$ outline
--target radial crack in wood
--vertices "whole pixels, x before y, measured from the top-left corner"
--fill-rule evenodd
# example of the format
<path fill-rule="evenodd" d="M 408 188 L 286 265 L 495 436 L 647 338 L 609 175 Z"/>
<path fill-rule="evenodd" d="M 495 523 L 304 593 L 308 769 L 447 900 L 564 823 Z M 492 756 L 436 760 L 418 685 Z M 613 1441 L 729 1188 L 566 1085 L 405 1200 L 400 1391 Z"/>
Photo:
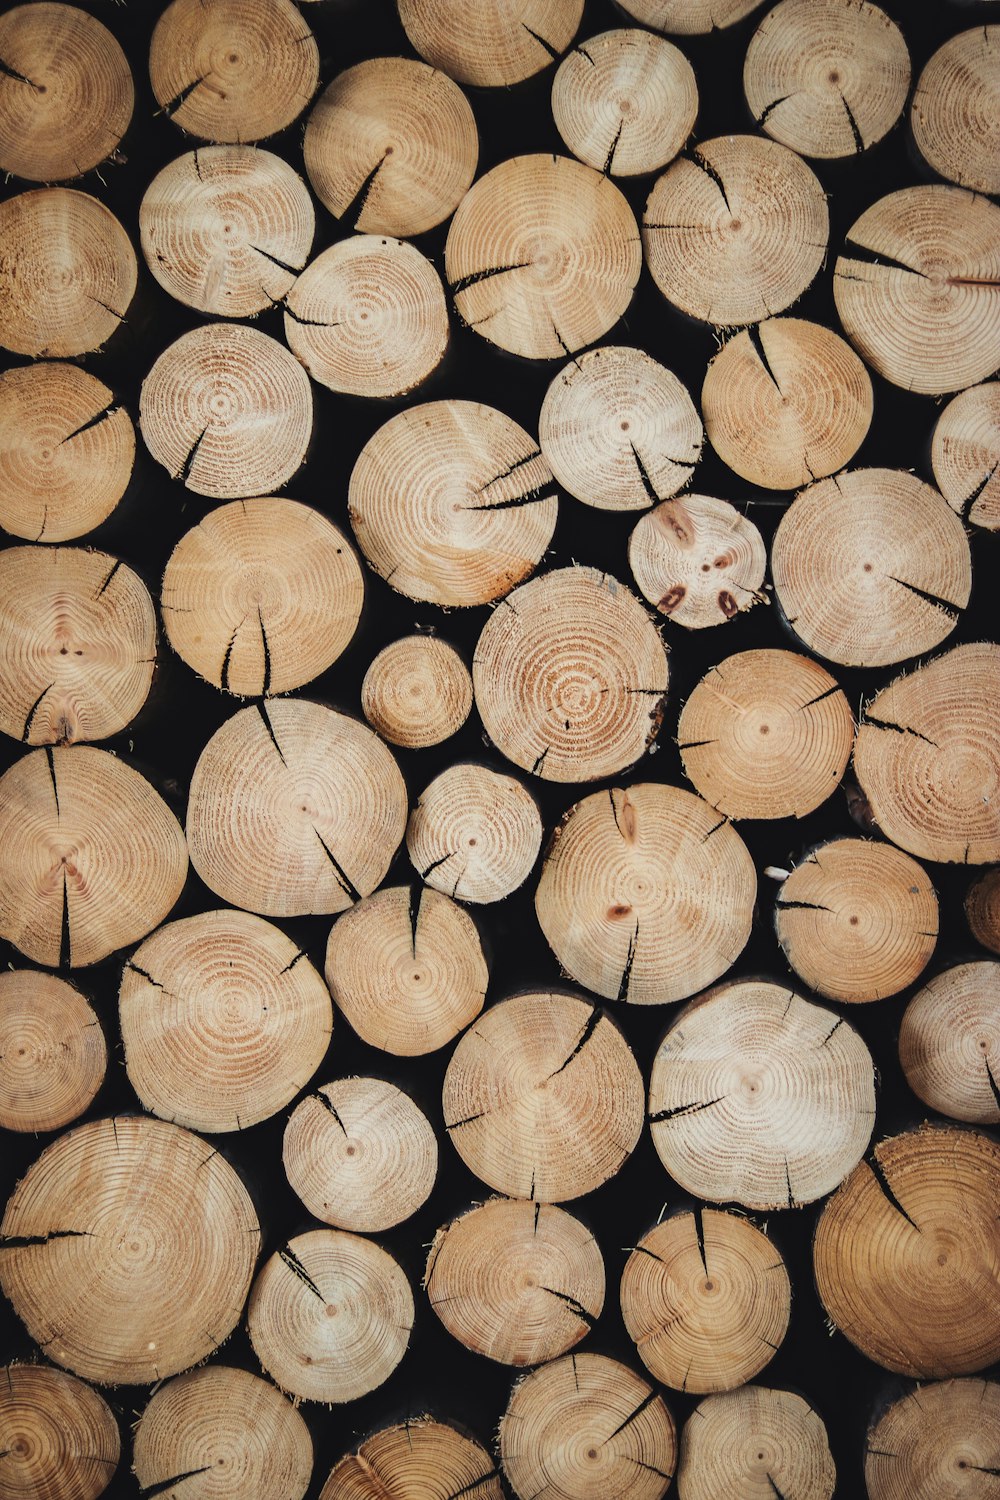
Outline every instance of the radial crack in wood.
<path fill-rule="evenodd" d="M 421 793 L 408 823 L 407 848 L 412 863 L 422 880 L 457 900 L 479 904 L 501 901 L 524 883 L 536 862 L 542 841 L 542 821 L 534 796 L 516 779 L 471 762 L 457 762 L 441 773 Z"/>

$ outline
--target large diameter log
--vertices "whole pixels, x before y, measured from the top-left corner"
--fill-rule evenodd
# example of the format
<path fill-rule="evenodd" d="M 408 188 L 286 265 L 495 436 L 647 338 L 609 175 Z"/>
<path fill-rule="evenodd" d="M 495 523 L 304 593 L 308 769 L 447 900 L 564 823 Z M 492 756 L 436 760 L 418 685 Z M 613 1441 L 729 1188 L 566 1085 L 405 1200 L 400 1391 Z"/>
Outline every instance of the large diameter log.
<path fill-rule="evenodd" d="M 747 16 L 761 4 L 763 0 L 619 0 L 620 8 L 643 25 L 672 34 L 702 34 L 734 25 Z"/>
<path fill-rule="evenodd" d="M 101 1395 L 76 1377 L 46 1365 L 13 1364 L 0 1368 L 0 1441 L 3 1453 L 0 1492 L 4 1500 L 97 1500 L 111 1482 L 119 1463 L 121 1443 L 116 1417 Z"/>
<path fill-rule="evenodd" d="M 928 1106 L 954 1119 L 995 1126 L 1000 1122 L 1000 1015 L 996 1004 L 1000 985 L 1000 962 L 980 961 L 956 965 L 935 976 L 909 1002 L 899 1030 L 899 1060 L 911 1088 Z"/>
<path fill-rule="evenodd" d="M 91 1005 L 75 987 L 62 979 L 38 971 L 14 970 L 0 974 L 0 1128 L 34 1133 L 60 1129 L 88 1109 L 104 1079 L 107 1065 L 107 1050 L 103 1030 Z"/>
<path fill-rule="evenodd" d="M 940 414 L 932 434 L 931 461 L 936 483 L 947 502 L 970 523 L 990 531 L 1000 530 L 1000 384 L 994 380 L 964 391 L 950 401 Z"/>
<path fill-rule="evenodd" d="M 964 908 L 970 932 L 976 941 L 991 951 L 1000 954 L 1000 869 L 989 869 L 970 885 L 966 893 Z"/>
<path fill-rule="evenodd" d="M 30 1334 L 52 1360 L 99 1384 L 150 1384 L 205 1359 L 232 1331 L 243 1309 L 260 1245 L 260 1230 L 253 1204 L 237 1174 L 204 1140 L 177 1126 L 143 1116 L 119 1116 L 87 1123 L 59 1137 L 29 1169 L 9 1200 L 0 1228 L 0 1285 Z"/>
<path fill-rule="evenodd" d="M 948 38 L 928 60 L 919 78 L 910 106 L 911 127 L 918 149 L 934 170 L 960 186 L 990 194 L 1000 193 L 1000 72 L 996 63 L 1000 46 L 1000 27 L 983 25 Z"/>
<path fill-rule="evenodd" d="M 444 1500 L 471 1492 L 480 1500 L 504 1500 L 501 1482 L 489 1453 L 478 1441 L 449 1424 L 422 1416 L 376 1432 L 334 1466 L 321 1493 L 320 1500 L 382 1500 L 387 1493 L 409 1500 Z"/>
<path fill-rule="evenodd" d="M 453 646 L 433 635 L 410 635 L 394 641 L 377 654 L 368 667 L 361 688 L 361 703 L 366 719 L 381 736 L 393 744 L 408 749 L 427 748 L 453 736 L 466 721 L 473 705 L 472 678 L 460 654 Z"/>
<path fill-rule="evenodd" d="M 749 1385 L 739 1390 L 710 1396 L 697 1407 L 683 1429 L 677 1478 L 679 1500 L 775 1500 L 775 1496 L 794 1496 L 796 1500 L 833 1500 L 836 1484 L 836 1471 L 823 1420 L 804 1397 L 786 1390 Z"/>
<path fill-rule="evenodd" d="M 767 555 L 762 536 L 752 521 L 726 501 L 702 494 L 687 494 L 659 505 L 638 521 L 629 541 L 629 562 L 637 585 L 649 604 L 687 629 L 700 629 L 724 623 L 757 603 L 769 601 L 762 591 Z"/>
<path fill-rule="evenodd" d="M 995 1382 L 969 1378 L 926 1383 L 890 1405 L 870 1427 L 866 1440 L 864 1471 L 869 1500 L 936 1500 L 952 1495 L 965 1500 L 996 1500 L 1000 1493 L 1000 1477 L 996 1462 L 1000 1444 L 1000 1387 Z"/>
<path fill-rule="evenodd" d="M 400 18 L 412 46 L 429 63 L 459 82 L 481 87 L 509 87 L 544 69 L 569 46 L 580 24 L 585 0 L 520 0 L 515 8 L 494 5 L 488 0 L 397 0 Z"/>
<path fill-rule="evenodd" d="M 500 774 L 475 763 L 459 762 L 445 770 L 422 791 L 407 826 L 407 851 L 422 880 L 455 899 L 478 904 L 500 901 L 522 885 L 533 868 L 541 846 L 542 822 L 535 798 L 516 778 Z"/>

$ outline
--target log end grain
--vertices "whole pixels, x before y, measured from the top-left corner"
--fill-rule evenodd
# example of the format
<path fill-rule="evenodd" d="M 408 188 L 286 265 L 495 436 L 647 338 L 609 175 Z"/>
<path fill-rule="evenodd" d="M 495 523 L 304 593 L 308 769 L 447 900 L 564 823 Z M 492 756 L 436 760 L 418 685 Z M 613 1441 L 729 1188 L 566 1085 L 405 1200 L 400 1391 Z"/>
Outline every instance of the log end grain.
<path fill-rule="evenodd" d="M 950 506 L 972 524 L 993 532 L 1000 529 L 1000 383 L 992 381 L 963 391 L 945 406 L 934 427 L 931 448 L 931 461 L 936 483 Z"/>
<path fill-rule="evenodd" d="M 584 0 L 520 0 L 516 10 L 494 6 L 469 7 L 461 0 L 397 0 L 400 19 L 412 46 L 428 63 L 459 82 L 479 87 L 507 88 L 543 70 L 570 45 L 582 18 Z"/>
<path fill-rule="evenodd" d="M 471 676 L 457 649 L 433 635 L 411 635 L 392 642 L 375 656 L 368 668 L 361 686 L 361 703 L 366 719 L 379 734 L 393 744 L 410 750 L 434 746 L 456 734 L 468 718 L 474 700 Z"/>
<path fill-rule="evenodd" d="M 906 1079 L 914 1093 L 930 1107 L 954 1119 L 995 1126 L 1000 1122 L 1000 1031 L 996 1003 L 1000 974 L 1000 963 L 981 961 L 956 965 L 938 974 L 910 1000 L 901 1023 L 899 1035 L 899 1057 Z"/>
<path fill-rule="evenodd" d="M 503 1500 L 504 1493 L 494 1463 L 484 1445 L 450 1424 L 427 1417 L 408 1418 L 404 1423 L 377 1431 L 335 1465 L 321 1493 L 320 1500 L 381 1500 L 387 1490 L 404 1494 L 409 1492 L 456 1496 L 468 1491 L 482 1500 Z"/>
<path fill-rule="evenodd" d="M 995 1382 L 976 1379 L 957 1379 L 940 1382 L 929 1382 L 892 1403 L 870 1427 L 867 1437 L 864 1470 L 870 1500 L 930 1500 L 951 1490 L 984 1500 L 992 1500 L 1000 1491 L 995 1460 L 1000 1443 L 1000 1387 Z"/>
<path fill-rule="evenodd" d="M 697 1407 L 683 1429 L 677 1487 L 682 1500 L 744 1500 L 748 1496 L 794 1495 L 806 1500 L 833 1500 L 837 1476 L 823 1420 L 805 1398 L 790 1391 L 750 1385 L 739 1390 L 710 1396 Z"/>
<path fill-rule="evenodd" d="M 0 1127 L 25 1133 L 59 1129 L 77 1118 L 90 1106 L 104 1079 L 107 1065 L 107 1050 L 103 1030 L 91 1005 L 75 987 L 60 978 L 37 971 L 16 970 L 0 974 Z"/>
<path fill-rule="evenodd" d="M 918 149 L 935 171 L 964 187 L 993 195 L 1000 191 L 1000 79 L 997 62 L 1000 51 L 1000 27 L 985 25 L 949 37 L 928 60 L 916 85 L 910 109 L 911 126 Z"/>
<path fill-rule="evenodd" d="M 82 1381 L 49 1365 L 13 1364 L 0 1368 L 0 1430 L 4 1443 L 2 1491 L 6 1500 L 27 1500 L 31 1497 L 70 1497 L 74 1500 L 97 1500 L 112 1480 L 120 1461 L 121 1441 L 116 1417 L 101 1395 Z"/>
<path fill-rule="evenodd" d="M 471 762 L 458 762 L 441 773 L 421 793 L 407 826 L 407 851 L 422 880 L 457 900 L 478 904 L 501 901 L 524 883 L 534 866 L 542 841 L 542 821 L 534 796 L 516 779 Z"/>

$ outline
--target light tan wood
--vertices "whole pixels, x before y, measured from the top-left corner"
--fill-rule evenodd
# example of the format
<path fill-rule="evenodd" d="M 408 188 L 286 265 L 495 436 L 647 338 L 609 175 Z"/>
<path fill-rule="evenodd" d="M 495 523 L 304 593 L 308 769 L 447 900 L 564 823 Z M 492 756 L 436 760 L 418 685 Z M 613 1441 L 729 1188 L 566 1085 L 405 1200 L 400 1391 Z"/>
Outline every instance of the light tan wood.
<path fill-rule="evenodd" d="M 187 816 L 187 833 L 193 866 L 209 888 L 227 902 L 271 917 L 341 912 L 379 886 L 402 839 L 407 815 L 407 789 L 394 757 L 371 730 L 354 719 L 316 703 L 300 700 L 278 700 L 242 709 L 217 730 L 200 755 L 192 777 Z"/>
<path fill-rule="evenodd" d="M 889 381 L 920 394 L 938 395 L 960 390 L 992 375 L 1000 364 L 1000 300 L 996 290 L 1000 277 L 1000 207 L 985 198 L 944 184 L 902 188 L 873 203 L 849 229 L 833 273 L 834 300 L 845 333 L 868 364 Z"/>
<path fill-rule="evenodd" d="M 678 1476 L 678 1500 L 774 1500 L 775 1493 L 801 1500 L 833 1500 L 837 1476 L 824 1422 L 807 1400 L 792 1391 L 749 1385 L 739 1390 L 710 1396 L 699 1404 L 683 1428 Z"/>
<path fill-rule="evenodd" d="M 731 26 L 742 20 L 761 4 L 763 0 L 619 0 L 620 9 L 644 25 L 669 33 L 686 35 L 706 33 Z"/>
<path fill-rule="evenodd" d="M 421 792 L 407 825 L 407 851 L 421 879 L 454 899 L 477 904 L 500 901 L 524 884 L 540 852 L 543 829 L 539 809 L 533 795 L 516 779 L 473 762 L 458 762 L 447 768 Z"/>
<path fill-rule="evenodd" d="M 756 873 L 751 855 L 735 830 L 701 799 L 680 788 L 658 783 L 640 783 L 593 793 L 571 808 L 549 843 L 534 905 L 539 923 L 562 968 L 576 980 L 603 997 L 640 1005 L 682 999 L 713 982 L 733 964 L 750 936 L 756 892 Z"/>
<path fill-rule="evenodd" d="M 940 175 L 967 188 L 991 194 L 1000 193 L 1000 27 L 984 25 L 950 36 L 933 54 L 920 74 L 910 106 L 910 120 L 914 139 L 921 154 Z"/>
<path fill-rule="evenodd" d="M 385 1383 L 406 1352 L 414 1315 L 413 1296 L 405 1274 L 394 1258 L 371 1239 L 331 1229 L 319 1229 L 298 1236 L 267 1260 L 257 1277 L 248 1303 L 247 1324 L 251 1343 L 265 1370 L 280 1387 L 295 1398 L 334 1404 L 355 1400 Z"/>
<path fill-rule="evenodd" d="M 642 229 L 645 256 L 652 278 L 666 299 L 691 317 L 722 327 L 756 323 L 786 309 L 807 289 L 822 265 L 827 249 L 829 221 L 826 199 L 818 179 L 800 157 L 774 142 L 750 135 L 730 135 L 699 143 L 690 156 L 676 161 L 655 183 L 646 205 Z"/>
<path fill-rule="evenodd" d="M 1000 1444 L 1000 1387 L 994 1382 L 975 1379 L 958 1379 L 925 1384 L 892 1403 L 869 1429 L 865 1454 L 865 1480 L 870 1500 L 938 1500 L 949 1495 L 965 1500 L 998 1500 L 1000 1481 L 995 1460 Z"/>
<path fill-rule="evenodd" d="M 461 83 L 482 87 L 509 87 L 543 70 L 570 45 L 582 18 L 584 0 L 518 0 L 515 6 L 499 6 L 487 0 L 398 0 L 399 16 L 412 46 L 428 62 Z"/>
<path fill-rule="evenodd" d="M 238 1494 L 241 1500 L 303 1500 L 313 1469 L 313 1442 L 305 1422 L 295 1408 L 270 1383 L 242 1369 L 216 1364 L 181 1376 L 156 1390 L 134 1429 L 133 1470 L 141 1490 L 172 1496 L 182 1484 L 185 1500 L 224 1500 Z"/>
<path fill-rule="evenodd" d="M 966 894 L 964 908 L 970 931 L 976 941 L 994 953 L 1000 953 L 1000 869 L 988 869 L 970 885 Z"/>
<path fill-rule="evenodd" d="M 313 379 L 336 392 L 372 398 L 400 397 L 423 383 L 443 360 L 450 332 L 443 285 L 433 263 L 408 242 L 375 235 L 355 235 L 324 250 L 298 277 L 285 300 L 284 330 L 290 348 Z"/>
<path fill-rule="evenodd" d="M 404 636 L 380 650 L 368 667 L 361 688 L 361 708 L 372 727 L 390 743 L 409 749 L 427 748 L 448 739 L 462 727 L 471 711 L 473 700 L 472 678 L 458 650 L 433 634 Z"/>
<path fill-rule="evenodd" d="M 848 666 L 879 666 L 901 661 L 932 649 L 949 636 L 969 600 L 972 582 L 971 554 L 965 529 L 937 491 L 910 472 L 878 468 L 848 471 L 825 479 L 801 492 L 781 518 L 772 546 L 771 565 L 777 599 L 792 629 L 811 651 Z"/>
<path fill-rule="evenodd" d="M 125 965 L 119 993 L 119 1015 L 128 1077 L 144 1108 L 161 1117 L 206 1133 L 246 1129 L 278 1112 L 305 1086 L 327 1054 L 333 1023 L 332 1003 L 323 979 L 293 941 L 273 925 L 242 911 L 216 910 L 166 924 L 139 946 Z"/>
<path fill-rule="evenodd" d="M 560 64 L 553 81 L 551 102 L 555 124 L 570 152 L 588 165 L 614 176 L 635 176 L 660 170 L 680 152 L 693 128 L 698 109 L 698 91 L 694 70 L 682 52 L 666 40 L 638 27 L 602 32 L 573 49 Z"/>
<path fill-rule="evenodd" d="M 30 1496 L 48 1500 L 97 1500 L 111 1481 L 119 1464 L 121 1445 L 117 1420 L 104 1399 L 81 1380 L 48 1365 L 13 1364 L 0 1368 L 0 1440 L 5 1454 L 0 1478 L 1 1500 L 29 1500 Z"/>
<path fill-rule="evenodd" d="M 506 160 L 478 179 L 460 203 L 449 229 L 445 251 L 445 276 L 461 319 L 489 342 L 505 350 L 531 359 L 561 359 L 602 338 L 627 311 L 643 262 L 638 227 L 627 200 L 605 175 L 571 158 L 552 154 L 530 154 Z"/>
<path fill-rule="evenodd" d="M 149 70 L 153 92 L 164 114 L 184 132 L 209 141 L 238 143 L 263 139 L 289 126 L 312 99 L 319 82 L 319 53 L 313 33 L 292 0 L 174 0 L 159 16 L 150 45 Z"/>
<path fill-rule="evenodd" d="M 385 421 L 362 449 L 350 478 L 348 510 L 358 543 L 374 570 L 407 597 L 447 606 L 475 606 L 500 598 L 535 569 L 552 539 L 559 505 L 550 469 L 530 435 L 504 413 L 478 402 L 451 399 L 416 405 Z"/>
<path fill-rule="evenodd" d="M 873 413 L 872 382 L 861 360 L 844 340 L 822 325 L 797 318 L 772 318 L 730 339 L 710 363 L 701 396 L 708 440 L 719 456 L 735 472 L 753 484 L 767 489 L 794 489 L 839 470 L 850 461 L 868 433 Z"/>
<path fill-rule="evenodd" d="M 422 62 L 404 57 L 370 57 L 338 74 L 320 96 L 309 116 L 304 137 L 305 168 L 314 191 L 330 213 L 364 233 L 406 237 L 426 232 L 449 217 L 473 181 L 480 147 L 475 117 L 468 100 L 451 78 Z"/>
<path fill-rule="evenodd" d="M 432 1125 L 406 1092 L 377 1077 L 354 1077 L 335 1080 L 303 1099 L 291 1114 L 283 1138 L 283 1163 L 290 1185 L 316 1219 L 336 1227 L 376 1234 L 405 1221 L 418 1211 L 431 1192 L 437 1174 L 438 1148 Z"/>
<path fill-rule="evenodd" d="M 993 381 L 963 391 L 946 405 L 937 420 L 932 434 L 931 461 L 936 483 L 947 502 L 970 523 L 990 531 L 1000 530 L 1000 382 Z"/>
<path fill-rule="evenodd" d="M 480 1015 L 490 975 L 476 925 L 466 912 L 446 896 L 426 887 L 389 886 L 362 900 L 332 926 L 326 953 L 326 979 L 337 1005 L 358 1035 L 372 1046 L 399 1056 L 421 1056 L 448 1043 Z"/>
<path fill-rule="evenodd" d="M 831 1320 L 867 1358 L 897 1373 L 921 1379 L 974 1373 L 995 1361 L 1000 1353 L 1000 1223 L 995 1212 L 1000 1186 L 1000 1147 L 991 1137 L 952 1127 L 926 1127 L 884 1140 L 875 1148 L 872 1165 L 863 1161 L 821 1211 L 813 1241 L 816 1288 Z"/>
<path fill-rule="evenodd" d="M 581 1354 L 549 1362 L 516 1384 L 500 1424 L 499 1441 L 502 1468 L 516 1496 L 526 1500 L 542 1492 L 555 1500 L 661 1500 L 670 1483 L 677 1454 L 676 1429 L 669 1409 L 661 1396 L 627 1366 L 605 1356 Z"/>
<path fill-rule="evenodd" d="M 686 486 L 701 455 L 704 435 L 701 419 L 685 386 L 672 372 L 638 347 L 603 345 L 570 362 L 551 382 L 539 415 L 539 444 L 559 483 L 583 503 L 610 511 L 645 509 Z"/>
<path fill-rule="evenodd" d="M 0 1228 L 0 1285 L 29 1332 L 50 1359 L 99 1384 L 151 1384 L 207 1358 L 232 1331 L 242 1311 L 260 1246 L 260 1228 L 252 1202 L 235 1170 L 203 1140 L 177 1126 L 143 1116 L 121 1116 L 89 1122 L 57 1138 L 32 1165 L 10 1199 Z"/>
<path fill-rule="evenodd" d="M 153 458 L 192 492 L 217 499 L 269 494 L 285 485 L 303 464 L 313 428 L 313 399 L 308 376 L 293 355 L 276 340 L 254 329 L 231 322 L 202 325 L 181 336 L 158 357 L 142 384 L 139 405 L 140 430 Z"/>
<path fill-rule="evenodd" d="M 515 590 L 485 624 L 475 650 L 472 669 L 476 704 L 489 738 L 510 761 L 542 779 L 577 783 L 615 774 L 638 761 L 654 741 L 661 724 L 668 679 L 667 653 L 655 625 L 631 592 L 610 575 L 589 567 L 573 566 L 550 571 Z"/>
<path fill-rule="evenodd" d="M 910 82 L 910 57 L 901 30 L 880 7 L 865 0 L 783 0 L 767 14 L 749 43 L 742 78 L 747 104 L 759 127 L 781 143 L 807 156 L 824 158 L 845 157 L 867 150 L 889 132 L 902 115 Z"/>
<path fill-rule="evenodd" d="M 38 971 L 13 970 L 0 974 L 0 1128 L 22 1132 L 54 1131 L 73 1121 L 90 1106 L 104 1079 L 107 1065 L 107 1049 L 101 1024 L 87 999 L 68 981 Z"/>
<path fill-rule="evenodd" d="M 260 148 L 239 145 L 202 146 L 164 166 L 147 188 L 139 207 L 140 244 L 148 267 L 161 286 L 178 301 L 201 312 L 236 318 L 250 317 L 284 299 L 308 259 L 315 228 L 314 206 L 304 181 L 281 157 Z"/>
<path fill-rule="evenodd" d="M 4 348 L 32 357 L 67 358 L 93 351 L 112 337 L 124 321 L 137 285 L 137 259 L 126 231 L 113 213 L 95 198 L 72 188 L 48 187 L 27 191 L 0 203 L 0 342 Z"/>
<path fill-rule="evenodd" d="M 912 1091 L 934 1110 L 958 1120 L 995 1126 L 1000 1120 L 1000 1022 L 996 1002 L 1000 976 L 1000 964 L 988 960 L 954 965 L 935 976 L 909 1001 L 899 1029 L 899 1058 Z"/>
<path fill-rule="evenodd" d="M 936 891 L 923 867 L 888 843 L 845 837 L 825 843 L 811 852 L 785 879 L 775 900 L 775 924 L 778 940 L 791 967 L 812 990 L 842 1004 L 875 1001 L 899 992 L 918 979 L 932 956 L 937 940 L 939 917 Z"/>
<path fill-rule="evenodd" d="M 726 501 L 702 494 L 687 494 L 659 505 L 639 520 L 629 539 L 629 563 L 640 591 L 656 609 L 687 629 L 701 629 L 721 624 L 758 603 L 770 602 L 762 590 L 768 553 L 756 524 Z"/>
<path fill-rule="evenodd" d="M 471 1172 L 499 1192 L 543 1202 L 565 1201 L 590 1192 L 617 1173 L 637 1143 L 642 1127 L 643 1100 L 642 1079 L 633 1054 L 617 1026 L 599 1008 L 571 994 L 534 992 L 519 995 L 491 1006 L 455 1047 L 443 1084 L 443 1113 L 448 1136 Z"/>
<path fill-rule="evenodd" d="M 653 1063 L 649 1100 L 652 1141 L 667 1171 L 685 1190 L 713 1202 L 736 1202 L 760 1210 L 801 1207 L 832 1191 L 857 1164 L 868 1144 L 875 1120 L 875 1081 L 873 1060 L 861 1036 L 843 1019 L 772 980 L 739 979 L 717 987 L 684 1007 L 661 1043 Z"/>
<path fill-rule="evenodd" d="M 0 934 L 33 961 L 50 966 L 86 967 L 139 940 L 165 919 L 179 897 L 187 877 L 188 855 L 183 831 L 170 809 L 146 779 L 116 756 L 88 746 L 37 749 L 16 762 L 0 780 L 0 845 L 6 853 L 0 865 Z"/>
<path fill-rule="evenodd" d="M 382 1500 L 387 1492 L 411 1500 L 450 1500 L 464 1491 L 475 1494 L 478 1500 L 503 1500 L 503 1491 L 491 1457 L 479 1442 L 448 1424 L 423 1416 L 376 1432 L 335 1465 L 321 1493 L 320 1500 Z"/>
<path fill-rule="evenodd" d="M 234 501 L 211 511 L 179 540 L 166 565 L 159 600 L 169 643 L 197 674 L 223 690 L 238 695 L 281 694 L 309 682 L 330 667 L 348 647 L 357 629 L 364 601 L 364 582 L 358 559 L 343 533 L 321 512 L 285 497 Z"/>
<path fill-rule="evenodd" d="M 557 1206 L 505 1198 L 491 1198 L 454 1218 L 438 1230 L 430 1250 L 423 1284 L 431 1305 L 449 1333 L 471 1351 L 498 1362 L 519 1367 L 540 1364 L 566 1352 L 587 1335 L 604 1308 L 605 1267 L 598 1241 L 578 1220 Z"/>

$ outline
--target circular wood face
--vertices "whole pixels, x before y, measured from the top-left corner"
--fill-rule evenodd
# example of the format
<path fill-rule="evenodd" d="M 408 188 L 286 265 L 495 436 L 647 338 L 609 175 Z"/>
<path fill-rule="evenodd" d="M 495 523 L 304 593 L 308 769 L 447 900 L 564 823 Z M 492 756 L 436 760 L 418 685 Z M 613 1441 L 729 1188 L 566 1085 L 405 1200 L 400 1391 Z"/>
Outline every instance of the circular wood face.
<path fill-rule="evenodd" d="M 761 4 L 763 0 L 619 0 L 620 8 L 643 25 L 669 33 L 686 35 L 706 33 L 731 26 L 743 19 Z"/>
<path fill-rule="evenodd" d="M 73 985 L 55 976 L 32 970 L 11 970 L 0 975 L 0 1128 L 35 1133 L 63 1128 L 90 1106 L 105 1077 L 107 1052 L 103 1029 L 91 1005 Z"/>
<path fill-rule="evenodd" d="M 1000 382 L 993 381 L 974 387 L 953 398 L 942 410 L 932 435 L 931 460 L 936 483 L 948 504 L 970 523 L 990 531 L 1000 530 Z"/>
<path fill-rule="evenodd" d="M 467 1492 L 476 1494 L 478 1500 L 503 1500 L 504 1493 L 494 1463 L 486 1449 L 478 1442 L 450 1425 L 425 1416 L 377 1431 L 335 1465 L 321 1493 L 320 1500 L 381 1500 L 385 1493 L 425 1495 L 441 1500 Z"/>
<path fill-rule="evenodd" d="M 899 1030 L 899 1060 L 913 1092 L 930 1107 L 954 1119 L 989 1125 L 1000 1123 L 1000 1024 L 996 1004 L 1000 963 L 981 961 L 958 964 L 933 977 L 909 1002 Z"/>
<path fill-rule="evenodd" d="M 768 598 L 762 591 L 767 558 L 764 540 L 755 524 L 726 501 L 702 494 L 687 494 L 657 506 L 639 520 L 629 540 L 629 562 L 636 582 L 645 598 L 659 611 L 687 629 L 700 629 L 723 623 Z"/>
<path fill-rule="evenodd" d="M 4 1500 L 23 1500 L 42 1495 L 48 1500 L 95 1500 L 104 1492 L 118 1467 L 121 1445 L 118 1424 L 110 1407 L 96 1391 L 76 1377 L 46 1365 L 12 1364 L 0 1368 L 0 1428 L 6 1447 L 0 1493 Z"/>
<path fill-rule="evenodd" d="M 970 931 L 975 940 L 994 953 L 1000 953 L 1000 870 L 988 869 L 968 887 L 965 900 L 965 912 Z"/>
<path fill-rule="evenodd" d="M 865 1455 L 865 1479 L 870 1500 L 934 1500 L 950 1491 L 964 1500 L 998 1500 L 1000 1481 L 995 1462 L 1000 1440 L 1000 1387 L 994 1382 L 975 1379 L 958 1379 L 923 1383 L 918 1389 L 891 1404 L 868 1431 Z"/>
<path fill-rule="evenodd" d="M 833 1500 L 837 1477 L 824 1423 L 806 1399 L 790 1391 L 750 1385 L 738 1390 L 711 1396 L 700 1403 L 684 1427 L 677 1475 L 679 1500 L 772 1500 L 775 1491 L 807 1500 Z"/>
<path fill-rule="evenodd" d="M 424 881 L 453 898 L 477 904 L 501 901 L 524 883 L 534 865 L 541 847 L 542 821 L 534 797 L 518 780 L 473 763 L 459 761 L 440 774 L 420 795 L 407 827 L 407 848 L 412 863 Z"/>
<path fill-rule="evenodd" d="M 479 87 L 509 87 L 542 71 L 571 44 L 581 21 L 584 0 L 520 0 L 516 7 L 475 5 L 470 7 L 461 0 L 398 0 L 400 20 L 414 49 L 429 63 L 458 82 Z"/>
<path fill-rule="evenodd" d="M 983 25 L 951 37 L 932 55 L 920 75 L 911 103 L 910 118 L 914 139 L 922 155 L 940 175 L 967 188 L 995 195 L 1000 189 L 1000 80 L 996 61 L 1000 48 L 1000 27 Z"/>
<path fill-rule="evenodd" d="M 370 725 L 386 740 L 405 749 L 418 749 L 436 745 L 458 732 L 467 719 L 473 704 L 473 689 L 470 673 L 457 649 L 433 635 L 411 635 L 392 642 L 375 656 L 367 670 L 361 688 L 361 705 Z"/>

